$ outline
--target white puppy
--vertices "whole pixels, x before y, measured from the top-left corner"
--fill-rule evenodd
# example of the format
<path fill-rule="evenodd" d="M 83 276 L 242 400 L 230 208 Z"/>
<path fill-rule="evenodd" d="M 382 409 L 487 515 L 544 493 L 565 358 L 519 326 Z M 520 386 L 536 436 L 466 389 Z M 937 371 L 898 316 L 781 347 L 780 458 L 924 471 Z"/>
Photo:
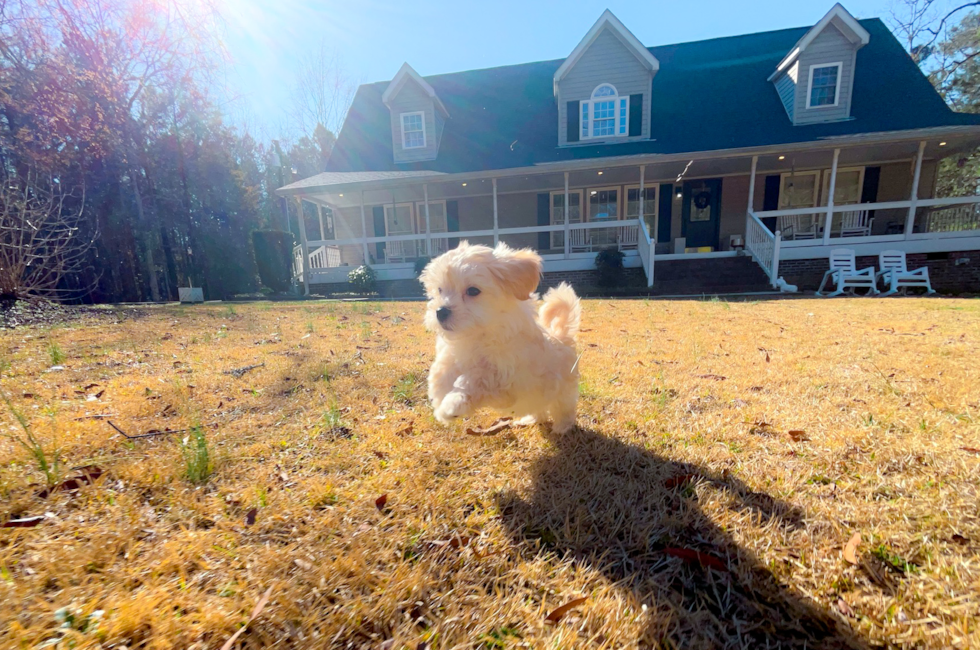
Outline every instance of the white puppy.
<path fill-rule="evenodd" d="M 580 321 L 580 302 L 571 286 L 564 283 L 547 292 L 537 312 L 538 295 L 532 293 L 538 285 L 542 264 L 540 256 L 530 249 L 514 250 L 501 243 L 495 249 L 463 242 L 456 248 L 434 259 L 420 275 L 429 300 L 425 320 L 426 327 L 437 334 L 436 357 L 429 374 L 428 393 L 436 418 L 444 423 L 486 406 L 521 418 L 525 425 L 551 418 L 554 432 L 564 432 L 574 427 L 578 392 L 578 377 L 575 341 Z"/>

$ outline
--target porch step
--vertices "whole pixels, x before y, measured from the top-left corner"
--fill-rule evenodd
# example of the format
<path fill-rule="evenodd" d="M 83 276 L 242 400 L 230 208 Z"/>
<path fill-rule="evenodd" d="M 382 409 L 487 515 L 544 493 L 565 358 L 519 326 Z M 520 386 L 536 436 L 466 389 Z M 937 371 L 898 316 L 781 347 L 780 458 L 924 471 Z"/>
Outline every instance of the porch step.
<path fill-rule="evenodd" d="M 768 276 L 750 256 L 729 257 L 676 260 L 654 260 L 654 282 L 653 293 L 657 295 L 678 295 L 723 294 L 764 292 L 772 290 Z"/>

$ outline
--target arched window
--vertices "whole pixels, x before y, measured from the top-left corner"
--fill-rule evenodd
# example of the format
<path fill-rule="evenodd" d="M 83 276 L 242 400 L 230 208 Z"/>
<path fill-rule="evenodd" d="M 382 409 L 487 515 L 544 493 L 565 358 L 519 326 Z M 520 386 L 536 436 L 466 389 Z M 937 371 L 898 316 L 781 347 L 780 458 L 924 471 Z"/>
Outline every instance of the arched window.
<path fill-rule="evenodd" d="M 581 139 L 589 139 L 627 136 L 629 108 L 629 97 L 620 97 L 614 85 L 604 83 L 595 88 L 591 95 L 590 100 L 581 102 Z"/>

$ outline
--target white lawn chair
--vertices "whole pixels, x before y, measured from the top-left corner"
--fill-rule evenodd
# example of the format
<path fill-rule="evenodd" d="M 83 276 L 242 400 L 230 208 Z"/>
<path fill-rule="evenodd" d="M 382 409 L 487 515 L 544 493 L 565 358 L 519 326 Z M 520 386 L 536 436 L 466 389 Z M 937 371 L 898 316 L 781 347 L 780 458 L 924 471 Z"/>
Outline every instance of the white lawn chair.
<path fill-rule="evenodd" d="M 869 290 L 867 295 L 877 295 L 879 292 L 876 285 L 875 269 L 871 266 L 857 271 L 856 267 L 855 252 L 850 249 L 835 249 L 831 251 L 829 260 L 830 268 L 825 274 L 816 295 L 823 296 L 822 292 L 828 280 L 836 284 L 836 291 L 827 295 L 831 297 L 841 295 L 846 291 L 854 292 L 856 288 L 865 288 Z"/>
<path fill-rule="evenodd" d="M 894 295 L 901 288 L 904 294 L 908 287 L 925 287 L 927 295 L 936 293 L 931 286 L 927 267 L 923 267 L 910 271 L 907 267 L 906 255 L 904 251 L 891 250 L 880 253 L 879 258 L 880 271 L 876 274 L 876 281 L 882 279 L 888 289 L 883 295 L 887 296 Z"/>
<path fill-rule="evenodd" d="M 569 252 L 591 252 L 593 247 L 591 235 L 591 231 L 584 229 L 572 229 L 569 234 Z"/>

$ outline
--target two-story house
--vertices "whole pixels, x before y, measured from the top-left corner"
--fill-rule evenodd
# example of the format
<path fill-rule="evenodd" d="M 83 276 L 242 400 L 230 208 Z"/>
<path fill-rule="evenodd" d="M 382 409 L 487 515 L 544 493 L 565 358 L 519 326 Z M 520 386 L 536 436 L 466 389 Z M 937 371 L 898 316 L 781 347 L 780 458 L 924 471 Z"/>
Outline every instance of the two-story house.
<path fill-rule="evenodd" d="M 606 10 L 566 59 L 423 77 L 405 63 L 391 81 L 360 86 L 324 172 L 278 190 L 306 215 L 297 259 L 304 285 L 342 286 L 351 267 L 367 262 L 384 282 L 413 279 L 415 262 L 447 250 L 460 240 L 536 248 L 544 258 L 544 282 L 591 282 L 596 252 L 609 246 L 622 250 L 635 278 L 660 294 L 771 290 L 781 278 L 804 289 L 816 288 L 831 249 L 845 247 L 870 258 L 887 249 L 906 250 L 913 264 L 928 264 L 940 290 L 980 290 L 980 196 L 934 198 L 938 161 L 962 155 L 980 145 L 980 117 L 951 111 L 880 19 L 856 20 L 838 3 L 815 26 L 647 48 L 613 14 Z"/>

